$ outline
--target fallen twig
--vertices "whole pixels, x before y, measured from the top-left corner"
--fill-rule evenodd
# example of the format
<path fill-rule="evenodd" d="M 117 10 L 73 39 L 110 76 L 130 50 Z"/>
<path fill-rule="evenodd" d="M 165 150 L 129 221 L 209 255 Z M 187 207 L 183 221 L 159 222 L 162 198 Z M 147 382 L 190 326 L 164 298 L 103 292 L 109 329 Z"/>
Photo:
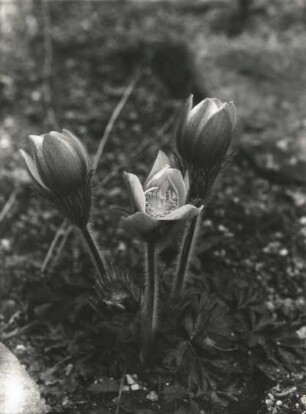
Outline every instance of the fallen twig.
<path fill-rule="evenodd" d="M 25 333 L 33 327 L 41 325 L 43 325 L 43 323 L 39 321 L 34 321 L 22 327 L 19 327 L 10 332 L 6 333 L 2 333 L 1 338 L 1 340 L 7 340 Z"/>
<path fill-rule="evenodd" d="M 101 139 L 94 159 L 93 167 L 94 173 L 96 170 L 102 155 L 109 136 L 111 132 L 116 121 L 125 105 L 128 99 L 135 87 L 140 77 L 140 72 L 137 72 L 136 74 L 126 89 L 119 102 L 115 108 L 106 126 L 105 130 Z"/>
<path fill-rule="evenodd" d="M 120 408 L 121 400 L 124 384 L 125 377 L 126 373 L 126 368 L 125 368 L 122 375 L 121 379 L 120 384 L 118 395 L 116 402 L 116 409 L 115 414 L 119 414 L 120 412 Z"/>
<path fill-rule="evenodd" d="M 1 223 L 12 208 L 12 207 L 15 202 L 19 189 L 19 187 L 16 187 L 11 193 L 8 199 L 4 205 L 0 213 L 0 223 Z"/>
<path fill-rule="evenodd" d="M 62 239 L 60 244 L 58 247 L 57 252 L 54 257 L 54 263 L 58 262 L 60 258 L 64 248 L 67 242 L 68 238 L 71 233 L 73 229 L 73 227 L 74 226 L 70 225 L 64 229 Z"/>
<path fill-rule="evenodd" d="M 58 240 L 65 235 L 65 233 L 67 230 L 67 224 L 68 226 L 67 220 L 64 220 L 61 225 L 58 229 L 50 245 L 42 265 L 41 268 L 41 273 L 44 274 L 48 266 L 50 261 L 53 256 L 53 253 L 56 247 Z"/>

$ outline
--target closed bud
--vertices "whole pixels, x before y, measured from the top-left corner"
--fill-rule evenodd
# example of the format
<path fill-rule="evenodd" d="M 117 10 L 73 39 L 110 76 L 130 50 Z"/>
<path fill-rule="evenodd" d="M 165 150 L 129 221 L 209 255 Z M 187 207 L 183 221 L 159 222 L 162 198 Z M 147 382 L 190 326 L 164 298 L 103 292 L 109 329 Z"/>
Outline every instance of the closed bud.
<path fill-rule="evenodd" d="M 91 201 L 91 195 L 90 180 L 92 172 L 89 166 L 89 157 L 81 142 L 72 134 L 64 129 L 61 133 L 53 131 L 39 136 L 33 135 L 29 137 L 32 149 L 32 156 L 22 150 L 21 151 L 28 170 L 36 187 L 42 195 L 50 199 L 57 204 L 72 221 L 79 225 L 87 224 Z"/>
<path fill-rule="evenodd" d="M 179 153 L 183 160 L 195 167 L 202 169 L 207 172 L 221 164 L 225 156 L 230 145 L 236 123 L 236 108 L 232 102 L 228 102 L 222 103 L 219 99 L 213 98 L 206 98 L 192 109 L 192 95 L 185 104 L 178 126 L 176 136 L 176 145 Z"/>

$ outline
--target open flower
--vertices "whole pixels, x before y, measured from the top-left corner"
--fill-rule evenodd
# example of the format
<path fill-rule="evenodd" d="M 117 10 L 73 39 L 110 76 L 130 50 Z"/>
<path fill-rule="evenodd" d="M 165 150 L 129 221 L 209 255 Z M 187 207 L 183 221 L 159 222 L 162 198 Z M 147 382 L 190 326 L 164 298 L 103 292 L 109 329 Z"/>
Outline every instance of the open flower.
<path fill-rule="evenodd" d="M 176 143 L 177 149 L 182 158 L 188 163 L 198 168 L 208 171 L 222 163 L 230 144 L 236 123 L 236 108 L 232 101 L 223 103 L 218 98 L 207 98 L 192 108 L 193 99 L 191 95 L 185 105 L 178 127 L 176 137 Z"/>
<path fill-rule="evenodd" d="M 38 136 L 33 134 L 29 137 L 32 149 L 32 156 L 23 150 L 21 152 L 30 175 L 34 183 L 40 194 L 51 200 L 61 208 L 68 217 L 78 224 L 88 220 L 91 201 L 91 195 L 90 180 L 92 172 L 89 165 L 89 157 L 81 142 L 71 133 L 65 129 L 61 133 L 52 131 L 52 132 Z"/>
<path fill-rule="evenodd" d="M 194 206 L 186 203 L 189 188 L 188 175 L 183 178 L 182 173 L 177 169 L 171 168 L 169 158 L 160 150 L 151 171 L 143 187 L 136 175 L 125 172 L 124 175 L 128 188 L 132 204 L 137 212 L 124 219 L 124 226 L 127 231 L 134 235 L 140 236 L 144 238 L 151 235 L 162 223 L 186 220 L 193 217 L 198 214 L 200 210 Z"/>

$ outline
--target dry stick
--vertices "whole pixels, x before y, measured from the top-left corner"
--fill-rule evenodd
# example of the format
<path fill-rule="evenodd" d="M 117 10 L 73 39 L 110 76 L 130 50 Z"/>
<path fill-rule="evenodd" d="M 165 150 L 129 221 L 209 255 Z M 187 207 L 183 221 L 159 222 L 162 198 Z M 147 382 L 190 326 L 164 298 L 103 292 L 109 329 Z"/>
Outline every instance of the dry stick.
<path fill-rule="evenodd" d="M 54 263 L 58 262 L 61 255 L 69 237 L 73 229 L 73 225 L 69 225 L 68 228 L 64 229 L 64 233 L 60 244 L 57 249 L 57 251 L 54 257 L 53 261 Z"/>
<path fill-rule="evenodd" d="M 133 79 L 127 87 L 119 102 L 116 106 L 107 124 L 96 153 L 93 166 L 94 172 L 96 171 L 98 165 L 104 150 L 107 141 L 116 121 L 140 78 L 141 73 L 137 72 Z M 70 233 L 71 229 L 67 228 L 67 224 L 63 227 L 66 220 L 65 220 L 60 227 L 54 237 L 48 250 L 47 256 L 43 263 L 41 270 L 43 272 L 47 267 L 50 260 L 53 256 L 53 252 L 57 246 L 57 243 L 60 235 L 65 231 L 60 247 L 56 256 L 56 260 L 59 260 L 62 251 L 64 247 Z"/>
<path fill-rule="evenodd" d="M 1 338 L 3 340 L 7 340 L 25 333 L 32 328 L 38 326 L 43 325 L 43 323 L 39 321 L 34 321 L 30 323 L 20 328 L 20 327 L 15 328 L 14 330 L 7 333 L 2 333 Z"/>
<path fill-rule="evenodd" d="M 19 187 L 16 187 L 11 193 L 8 199 L 4 205 L 0 213 L 0 223 L 2 222 L 11 209 L 16 199 L 19 189 Z"/>
<path fill-rule="evenodd" d="M 96 170 L 103 153 L 104 148 L 115 123 L 126 103 L 131 94 L 135 87 L 137 82 L 140 78 L 141 72 L 137 72 L 133 79 L 125 90 L 125 91 L 119 102 L 115 108 L 108 122 L 103 135 L 100 141 L 94 160 L 93 167 L 95 173 Z"/>
<path fill-rule="evenodd" d="M 67 224 L 67 220 L 64 220 L 58 229 L 50 245 L 42 265 L 41 268 L 41 272 L 43 275 L 45 271 L 53 254 L 55 247 L 60 237 L 64 236 Z"/>
<path fill-rule="evenodd" d="M 116 409 L 115 414 L 120 414 L 120 407 L 122 395 L 124 384 L 125 377 L 126 373 L 126 367 L 125 367 L 121 378 L 119 390 L 117 399 L 116 404 L 117 405 Z"/>
<path fill-rule="evenodd" d="M 155 144 L 154 142 L 148 140 L 140 144 L 133 154 L 133 160 L 146 149 L 151 146 Z M 106 185 L 112 178 L 118 174 L 121 169 L 121 167 L 120 166 L 116 166 L 110 173 L 106 175 L 100 183 L 102 185 Z M 168 120 L 157 130 L 156 134 L 157 138 L 158 136 L 162 136 L 164 133 L 174 121 L 175 117 L 173 116 Z"/>

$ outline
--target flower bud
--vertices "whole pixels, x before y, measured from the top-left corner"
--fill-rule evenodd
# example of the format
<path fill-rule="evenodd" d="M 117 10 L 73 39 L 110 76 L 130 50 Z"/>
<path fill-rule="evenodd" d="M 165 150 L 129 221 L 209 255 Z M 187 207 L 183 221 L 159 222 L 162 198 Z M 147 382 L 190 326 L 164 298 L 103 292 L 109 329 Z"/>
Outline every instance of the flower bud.
<path fill-rule="evenodd" d="M 222 103 L 219 99 L 213 98 L 206 98 L 192 109 L 192 95 L 187 101 L 183 109 L 183 112 L 177 129 L 176 138 L 176 143 L 177 149 L 182 158 L 188 163 L 207 172 L 222 163 L 230 144 L 236 123 L 236 108 L 232 102 L 228 102 Z"/>
<path fill-rule="evenodd" d="M 27 168 L 40 193 L 55 202 L 66 214 L 70 218 L 75 222 L 85 221 L 89 213 L 91 193 L 90 184 L 91 171 L 89 165 L 89 157 L 81 142 L 72 134 L 64 129 L 61 133 L 53 131 L 39 136 L 33 135 L 29 137 L 32 148 L 32 156 L 21 149 L 21 152 L 26 163 Z"/>

